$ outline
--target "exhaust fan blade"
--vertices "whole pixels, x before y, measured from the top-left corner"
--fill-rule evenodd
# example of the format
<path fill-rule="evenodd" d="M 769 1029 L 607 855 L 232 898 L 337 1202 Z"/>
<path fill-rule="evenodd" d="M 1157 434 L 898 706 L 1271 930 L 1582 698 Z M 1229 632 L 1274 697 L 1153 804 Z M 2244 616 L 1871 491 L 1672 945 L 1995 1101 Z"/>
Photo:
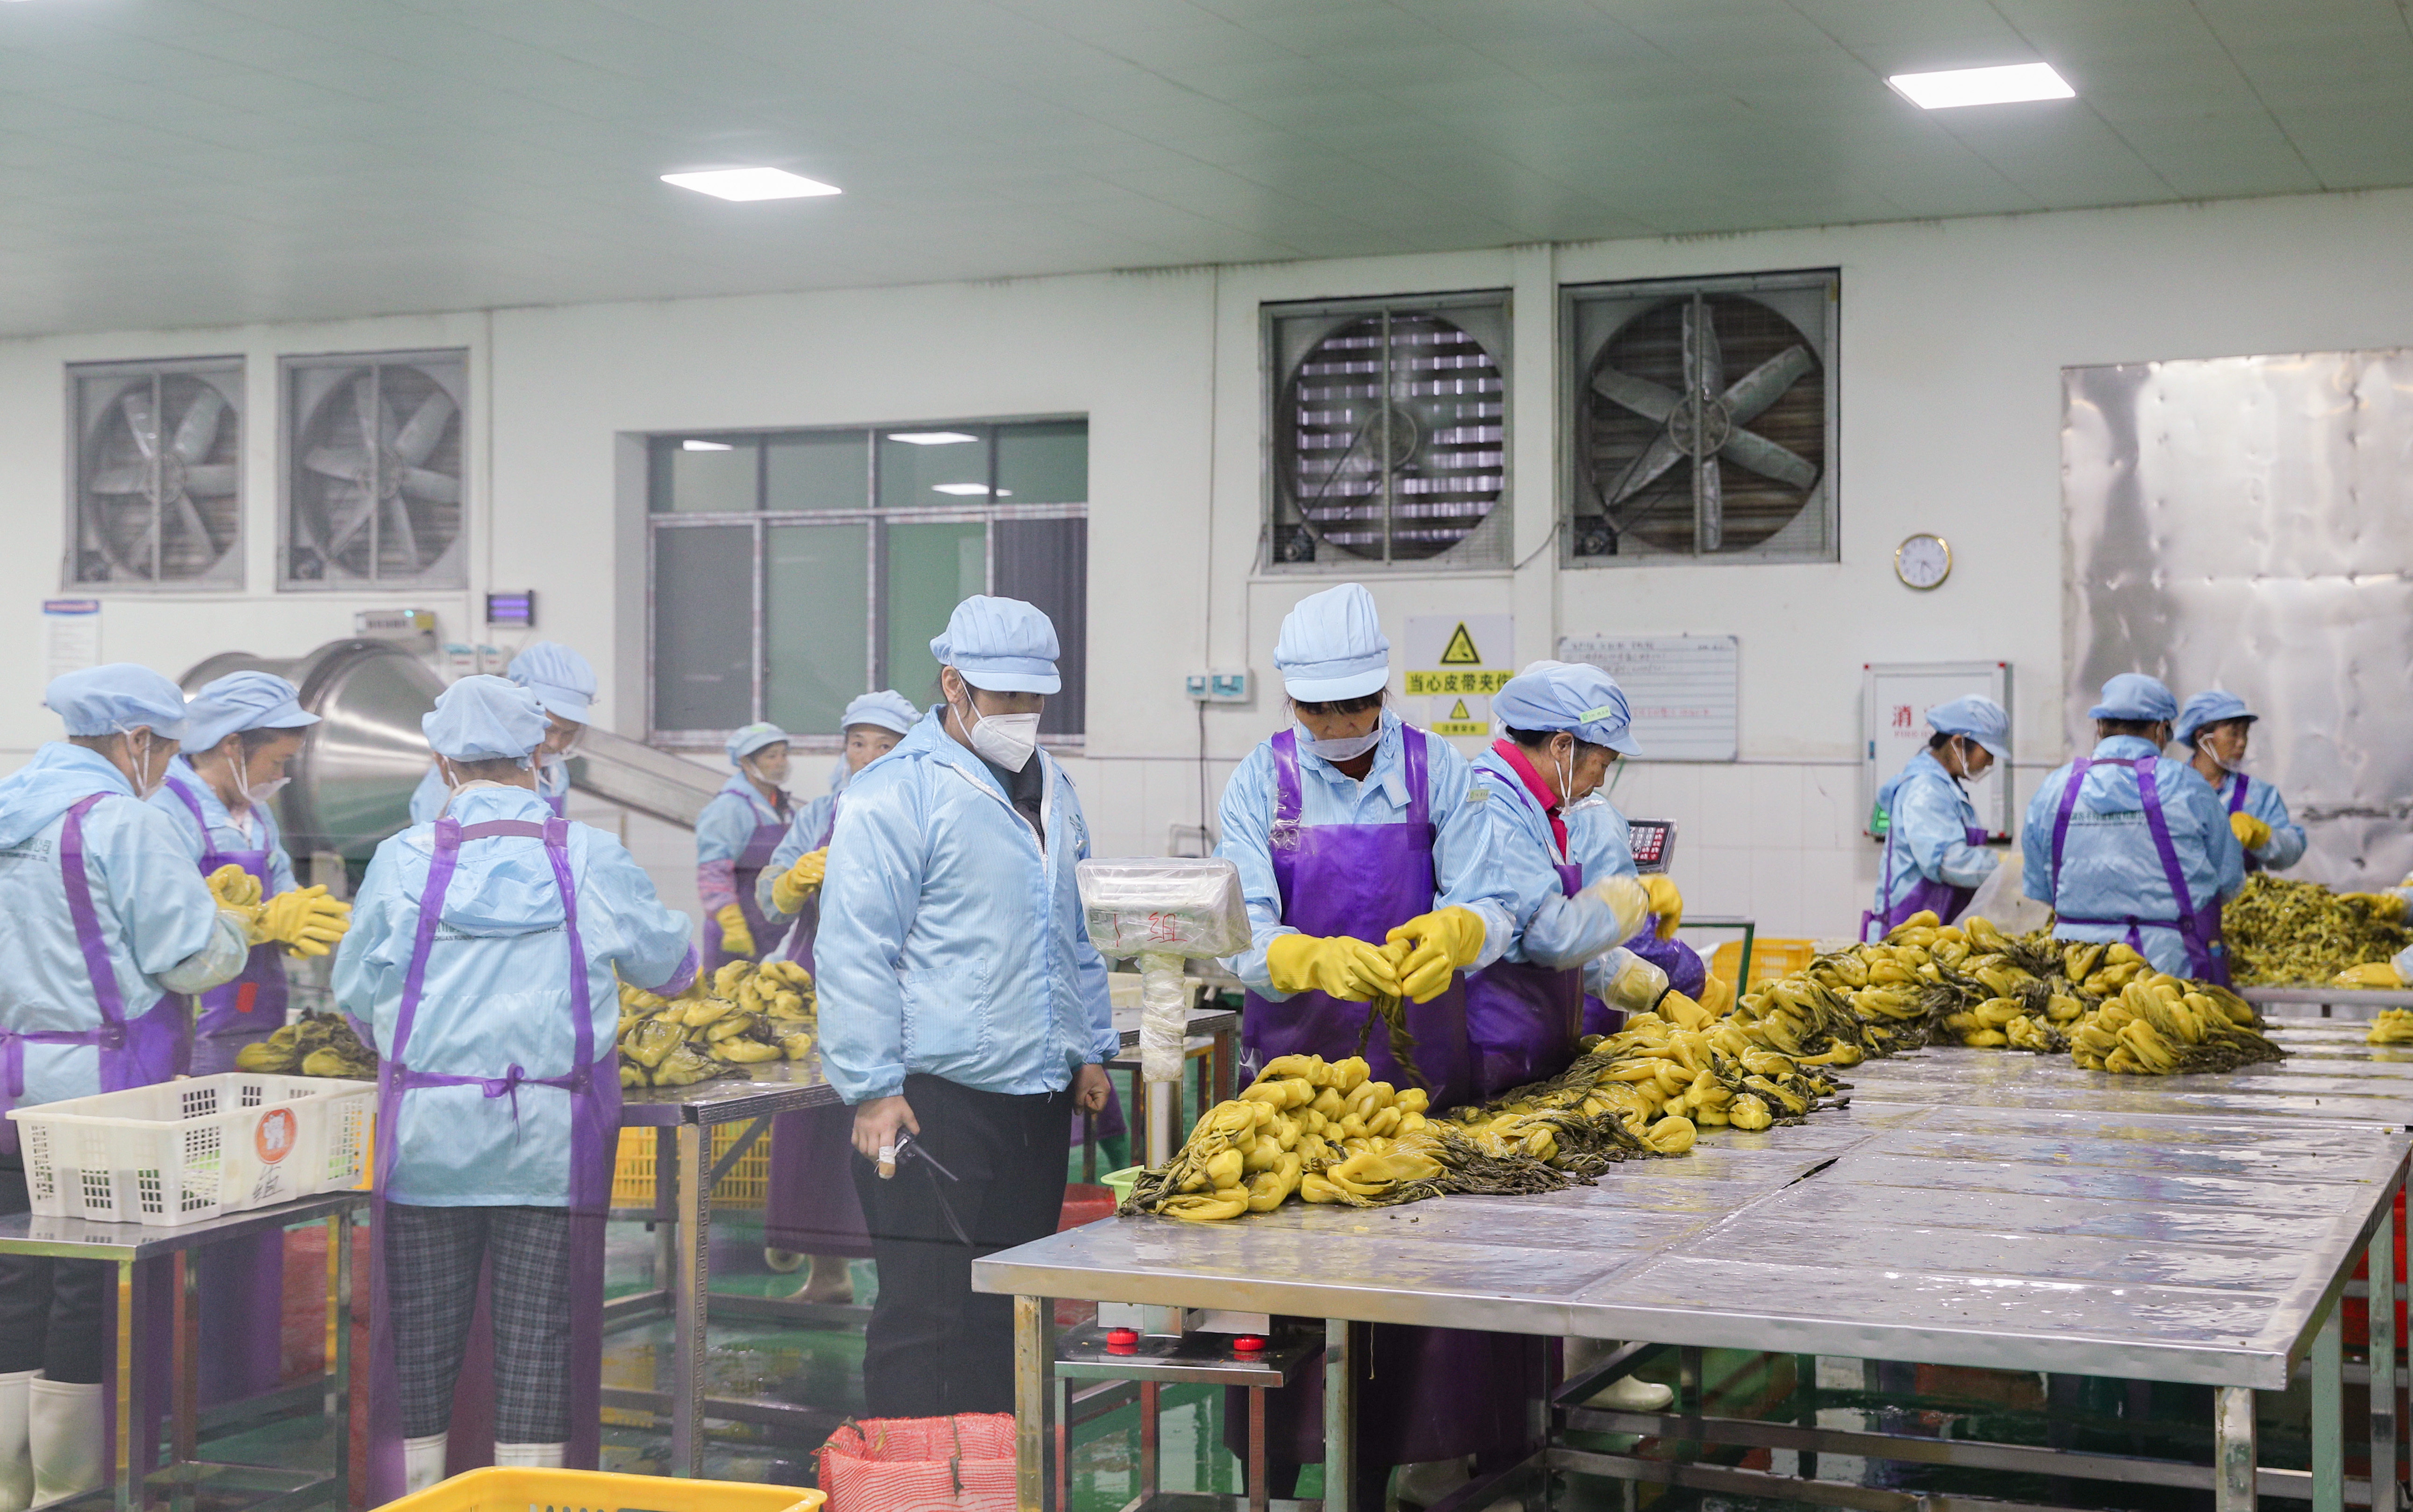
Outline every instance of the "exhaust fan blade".
<path fill-rule="evenodd" d="M 409 497 L 431 503 L 458 504 L 461 498 L 461 487 L 459 479 L 451 476 L 420 467 L 411 467 L 405 470 L 401 482 L 401 492 Z"/>
<path fill-rule="evenodd" d="M 86 484 L 90 492 L 115 495 L 146 495 L 148 489 L 148 471 L 144 468 L 129 464 L 101 469 Z"/>
<path fill-rule="evenodd" d="M 223 396 L 214 388 L 204 385 L 180 421 L 172 445 L 177 455 L 187 464 L 200 462 L 214 448 L 226 404 Z"/>
<path fill-rule="evenodd" d="M 144 387 L 128 390 L 122 398 L 120 403 L 133 439 L 141 454 L 146 461 L 155 458 L 157 452 L 157 431 L 148 389 Z"/>
<path fill-rule="evenodd" d="M 1663 430 L 1627 467 L 1611 490 L 1605 506 L 1612 509 L 1659 478 L 1685 455 L 1684 450 Z"/>
<path fill-rule="evenodd" d="M 1796 344 L 1760 364 L 1726 389 L 1723 397 L 1735 425 L 1745 425 L 1770 407 L 1794 383 L 1812 370 L 1813 359 L 1805 346 Z"/>
<path fill-rule="evenodd" d="M 332 478 L 365 485 L 368 469 L 368 454 L 359 448 L 318 448 L 308 453 L 304 461 L 304 466 L 311 471 Z"/>
<path fill-rule="evenodd" d="M 1658 384 L 1605 367 L 1592 378 L 1592 388 L 1605 398 L 1653 422 L 1665 423 L 1680 401 L 1679 395 Z"/>
<path fill-rule="evenodd" d="M 416 543 L 415 532 L 407 502 L 398 496 L 386 501 L 392 511 L 392 533 L 382 544 L 397 551 L 407 571 L 416 572 L 422 566 Z"/>
<path fill-rule="evenodd" d="M 455 410 L 455 405 L 450 395 L 439 388 L 427 398 L 392 439 L 392 448 L 394 454 L 414 467 L 424 462 L 440 439 Z"/>
<path fill-rule="evenodd" d="M 174 507 L 175 517 L 190 537 L 214 553 L 216 550 L 215 544 L 191 498 L 181 490 L 170 497 Z"/>
<path fill-rule="evenodd" d="M 185 474 L 185 489 L 190 493 L 207 496 L 231 495 L 238 492 L 238 469 L 235 463 L 202 463 L 187 467 Z"/>
<path fill-rule="evenodd" d="M 1725 389 L 1723 354 L 1710 308 L 1705 300 L 1697 298 L 1685 306 L 1683 328 L 1684 362 L 1693 393 L 1703 398 L 1718 395 Z"/>
<path fill-rule="evenodd" d="M 353 384 L 353 403 L 360 441 L 364 448 L 374 450 L 386 441 L 382 399 L 378 389 L 377 371 L 372 368 L 363 372 Z"/>
<path fill-rule="evenodd" d="M 1732 433 L 1719 454 L 1759 475 L 1806 491 L 1818 479 L 1819 469 L 1809 461 L 1783 446 L 1739 428 Z"/>
<path fill-rule="evenodd" d="M 1722 468 L 1714 457 L 1695 461 L 1695 528 L 1696 552 L 1706 553 L 1720 550 L 1723 541 L 1723 505 Z"/>

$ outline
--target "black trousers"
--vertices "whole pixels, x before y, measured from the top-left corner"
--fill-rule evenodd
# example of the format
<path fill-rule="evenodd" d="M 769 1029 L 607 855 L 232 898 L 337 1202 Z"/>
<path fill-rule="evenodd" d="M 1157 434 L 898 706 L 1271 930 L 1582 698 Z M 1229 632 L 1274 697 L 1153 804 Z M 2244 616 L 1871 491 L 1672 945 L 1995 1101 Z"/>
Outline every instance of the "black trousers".
<path fill-rule="evenodd" d="M 0 1255 L 0 1374 L 40 1369 L 50 1380 L 71 1384 L 97 1384 L 103 1379 L 106 1298 L 114 1268 L 105 1262 L 60 1260 L 35 1256 Z M 22 1155 L 0 1155 L 0 1215 L 31 1211 Z"/>
<path fill-rule="evenodd" d="M 922 1130 L 913 1139 L 954 1177 L 951 1182 L 925 1161 L 906 1158 L 892 1180 L 881 1181 L 871 1162 L 855 1153 L 852 1169 L 878 1265 L 879 1292 L 866 1336 L 864 1373 L 866 1412 L 875 1417 L 916 1417 L 1013 1411 L 1013 1298 L 972 1292 L 970 1272 L 974 1258 L 1055 1233 L 1060 1218 L 1070 1141 L 1070 1093 L 1013 1096 L 972 1090 L 934 1077 L 907 1077 L 903 1093 Z"/>

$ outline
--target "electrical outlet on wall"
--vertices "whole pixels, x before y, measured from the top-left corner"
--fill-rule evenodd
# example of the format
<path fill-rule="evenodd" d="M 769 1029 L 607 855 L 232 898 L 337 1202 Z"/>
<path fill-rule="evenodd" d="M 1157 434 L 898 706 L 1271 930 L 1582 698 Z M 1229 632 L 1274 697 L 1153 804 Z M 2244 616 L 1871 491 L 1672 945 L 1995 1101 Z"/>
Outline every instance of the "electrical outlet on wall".
<path fill-rule="evenodd" d="M 1246 670 L 1189 673 L 1185 678 L 1185 690 L 1187 697 L 1203 702 L 1246 703 L 1251 696 L 1251 674 Z"/>

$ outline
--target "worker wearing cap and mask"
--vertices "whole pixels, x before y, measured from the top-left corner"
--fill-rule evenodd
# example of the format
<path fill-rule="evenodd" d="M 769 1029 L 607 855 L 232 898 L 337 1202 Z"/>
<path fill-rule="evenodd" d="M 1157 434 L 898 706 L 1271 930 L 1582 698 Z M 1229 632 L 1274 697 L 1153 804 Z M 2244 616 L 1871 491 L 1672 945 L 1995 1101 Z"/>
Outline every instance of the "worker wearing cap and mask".
<path fill-rule="evenodd" d="M 848 1260 L 872 1258 L 873 1250 L 851 1175 L 852 1115 L 841 1106 L 777 1115 L 773 1121 L 764 1211 L 765 1260 L 776 1271 L 792 1272 L 809 1260 L 810 1270 L 797 1297 L 807 1302 L 843 1304 L 854 1299 Z M 797 810 L 754 887 L 755 906 L 774 929 L 786 931 L 778 954 L 811 970 L 819 916 L 818 901 L 838 806 L 853 775 L 892 750 L 920 719 L 920 712 L 898 692 L 884 690 L 858 696 L 840 714 L 844 746 L 828 791 Z"/>
<path fill-rule="evenodd" d="M 604 1240 L 621 1105 L 615 1042 L 622 983 L 671 997 L 687 992 L 698 976 L 688 918 L 662 905 L 647 875 L 612 835 L 559 818 L 535 789 L 548 714 L 534 690 L 483 675 L 452 683 L 422 724 L 452 793 L 444 816 L 383 841 L 369 865 L 333 977 L 337 1002 L 371 1025 L 383 1064 L 376 1138 L 368 1502 L 377 1505 L 476 1464 L 594 1468 L 598 1446 Z M 492 1421 L 454 1408 L 482 1277 L 492 1333 L 493 1391 L 465 1390 L 462 1402 L 492 1403 Z"/>
<path fill-rule="evenodd" d="M 535 693 L 547 718 L 547 733 L 533 759 L 538 793 L 556 815 L 565 815 L 569 785 L 567 762 L 589 721 L 599 684 L 591 665 L 581 653 L 553 641 L 538 641 L 523 649 L 507 666 L 508 680 Z M 450 795 L 437 764 L 432 764 L 412 795 L 409 813 L 413 824 L 431 823 L 443 813 Z"/>
<path fill-rule="evenodd" d="M 766 916 L 756 903 L 757 885 L 795 815 L 784 786 L 790 769 L 789 736 L 776 725 L 759 722 L 733 732 L 724 746 L 735 773 L 704 807 L 696 821 L 697 887 L 707 916 L 705 967 L 710 972 L 731 961 L 764 958 L 776 951 L 788 929 L 789 920 Z"/>
<path fill-rule="evenodd" d="M 1104 963 L 1088 936 L 1074 873 L 1090 844 L 1073 783 L 1036 741 L 1045 697 L 1059 690 L 1058 637 L 1045 614 L 1027 602 L 981 595 L 959 603 L 932 646 L 943 698 L 893 751 L 850 781 L 829 846 L 815 956 L 823 1072 L 854 1112 L 855 1180 L 876 1249 L 880 1292 L 866 1336 L 864 1384 L 867 1417 L 932 1417 L 1014 1409 L 1013 1299 L 970 1290 L 975 1257 L 1054 1233 L 1061 1214 L 1072 1109 L 1103 1105 L 1108 1081 L 1102 1064 L 1118 1054 Z"/>
<path fill-rule="evenodd" d="M 1960 917 L 1979 887 L 2000 865 L 2000 858 L 1983 848 L 1987 834 L 1967 788 L 2000 760 L 2008 760 L 2008 715 L 1995 700 L 1973 694 L 1929 709 L 1926 717 L 1932 732 L 1928 746 L 1879 789 L 1877 802 L 1888 815 L 1874 907 L 1862 916 L 1861 938 L 1875 942 L 1919 911 L 1930 911 L 1947 925 Z"/>
<path fill-rule="evenodd" d="M 2244 772 L 2251 726 L 2258 719 L 2236 695 L 2214 689 L 2194 695 L 2182 711 L 2172 732 L 2177 742 L 2187 749 L 2189 764 L 2212 785 L 2244 852 L 2245 871 L 2286 870 L 2300 860 L 2309 843 L 2304 829 L 2293 822 L 2284 799 L 2274 785 Z"/>
<path fill-rule="evenodd" d="M 2123 673 L 2109 679 L 2089 715 L 2096 721 L 2097 743 L 2090 756 L 2057 769 L 2046 778 L 2027 809 L 2022 827 L 2023 892 L 2055 909 L 2055 938 L 2130 945 L 2161 972 L 2226 984 L 2228 965 L 2220 938 L 2220 905 L 2243 885 L 2243 849 L 2210 785 L 2189 765 L 2161 756 L 2179 709 L 2167 685 L 2147 674 Z"/>
<path fill-rule="evenodd" d="M 1448 741 L 1407 725 L 1384 705 L 1390 653 L 1371 594 L 1352 582 L 1304 597 L 1282 621 L 1275 654 L 1295 721 L 1259 744 L 1233 773 L 1221 800 L 1219 854 L 1236 865 L 1252 927 L 1252 947 L 1224 964 L 1249 987 L 1242 1024 L 1244 1058 L 1256 1066 L 1293 1052 L 1341 1060 L 1364 1050 L 1373 1080 L 1427 1087 L 1435 1110 L 1491 1094 L 1470 1042 L 1465 974 L 1491 965 L 1515 934 L 1471 765 Z M 1527 1388 L 1540 1379 L 1543 1340 L 1458 1330 L 1376 1327 L 1369 1377 L 1359 1387 L 1356 1505 L 1380 1506 L 1392 1468 L 1522 1449 Z M 1301 1463 L 1323 1460 L 1321 1371 L 1267 1402 L 1270 1495 L 1290 1496 Z M 1394 1059 L 1384 1033 L 1366 1034 L 1371 999 L 1404 998 L 1415 1069 Z M 1244 1413 L 1227 1415 L 1227 1444 L 1236 1444 Z"/>
<path fill-rule="evenodd" d="M 198 997 L 189 1067 L 201 1076 L 236 1069 L 236 1053 L 284 1026 L 287 1017 L 286 960 L 325 957 L 342 937 L 350 909 L 321 886 L 299 888 L 269 800 L 286 784 L 285 768 L 318 718 L 301 708 L 296 686 L 283 678 L 257 670 L 234 672 L 202 686 L 189 702 L 187 738 L 151 805 L 166 815 L 200 874 L 251 901 L 264 897 L 278 936 L 255 946 L 240 976 Z M 204 1407 L 274 1390 L 282 1378 L 283 1246 L 280 1233 L 205 1246 L 192 1256 L 200 1272 L 200 1387 Z"/>
<path fill-rule="evenodd" d="M 117 663 L 66 674 L 49 684 L 44 703 L 63 720 L 68 739 L 46 744 L 0 787 L 0 1110 L 164 1082 L 173 1077 L 188 1024 L 182 994 L 199 994 L 236 977 L 262 935 L 258 905 L 223 903 L 204 880 L 168 815 L 145 803 L 163 785 L 188 725 L 185 698 L 174 683 L 143 667 Z M 95 1489 L 104 1481 L 104 1297 L 115 1289 L 111 1265 L 9 1255 L 0 1258 L 0 1509 L 16 1512 Z M 15 1122 L 0 1120 L 0 1212 L 30 1209 Z M 138 1282 L 139 1306 L 153 1305 L 163 1270 Z M 156 1424 L 136 1428 L 156 1445 Z"/>

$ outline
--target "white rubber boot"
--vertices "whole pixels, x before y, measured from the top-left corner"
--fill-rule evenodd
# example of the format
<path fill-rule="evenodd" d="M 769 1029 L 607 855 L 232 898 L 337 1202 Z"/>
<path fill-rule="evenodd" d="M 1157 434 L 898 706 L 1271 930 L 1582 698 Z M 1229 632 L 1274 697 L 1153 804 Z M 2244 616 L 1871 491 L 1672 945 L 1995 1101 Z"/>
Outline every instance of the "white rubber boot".
<path fill-rule="evenodd" d="M 406 1438 L 403 1442 L 404 1469 L 407 1493 L 413 1493 L 429 1489 L 445 1479 L 449 1434 L 440 1432 L 418 1438 Z"/>
<path fill-rule="evenodd" d="M 27 1383 L 27 1437 L 34 1481 L 33 1508 L 41 1508 L 101 1487 L 105 1481 L 104 1450 L 105 1413 L 102 1384 L 64 1384 L 37 1376 Z"/>
<path fill-rule="evenodd" d="M 1669 1387 L 1642 1380 L 1629 1375 L 1609 1384 L 1585 1401 L 1584 1406 L 1605 1410 L 1655 1413 L 1665 1411 L 1673 1404 L 1674 1393 Z"/>
<path fill-rule="evenodd" d="M 497 1468 L 509 1467 L 559 1469 L 565 1466 L 567 1443 L 545 1444 L 496 1444 L 495 1450 L 495 1463 Z"/>
<path fill-rule="evenodd" d="M 41 1373 L 37 1370 L 0 1374 L 0 1512 L 25 1512 L 32 1505 L 34 1479 L 28 1435 L 28 1387 Z"/>
<path fill-rule="evenodd" d="M 1415 1462 L 1401 1466 L 1395 1475 L 1393 1497 L 1401 1507 L 1424 1508 L 1434 1505 L 1465 1485 L 1470 1477 L 1470 1464 L 1465 1458 L 1451 1460 Z"/>

